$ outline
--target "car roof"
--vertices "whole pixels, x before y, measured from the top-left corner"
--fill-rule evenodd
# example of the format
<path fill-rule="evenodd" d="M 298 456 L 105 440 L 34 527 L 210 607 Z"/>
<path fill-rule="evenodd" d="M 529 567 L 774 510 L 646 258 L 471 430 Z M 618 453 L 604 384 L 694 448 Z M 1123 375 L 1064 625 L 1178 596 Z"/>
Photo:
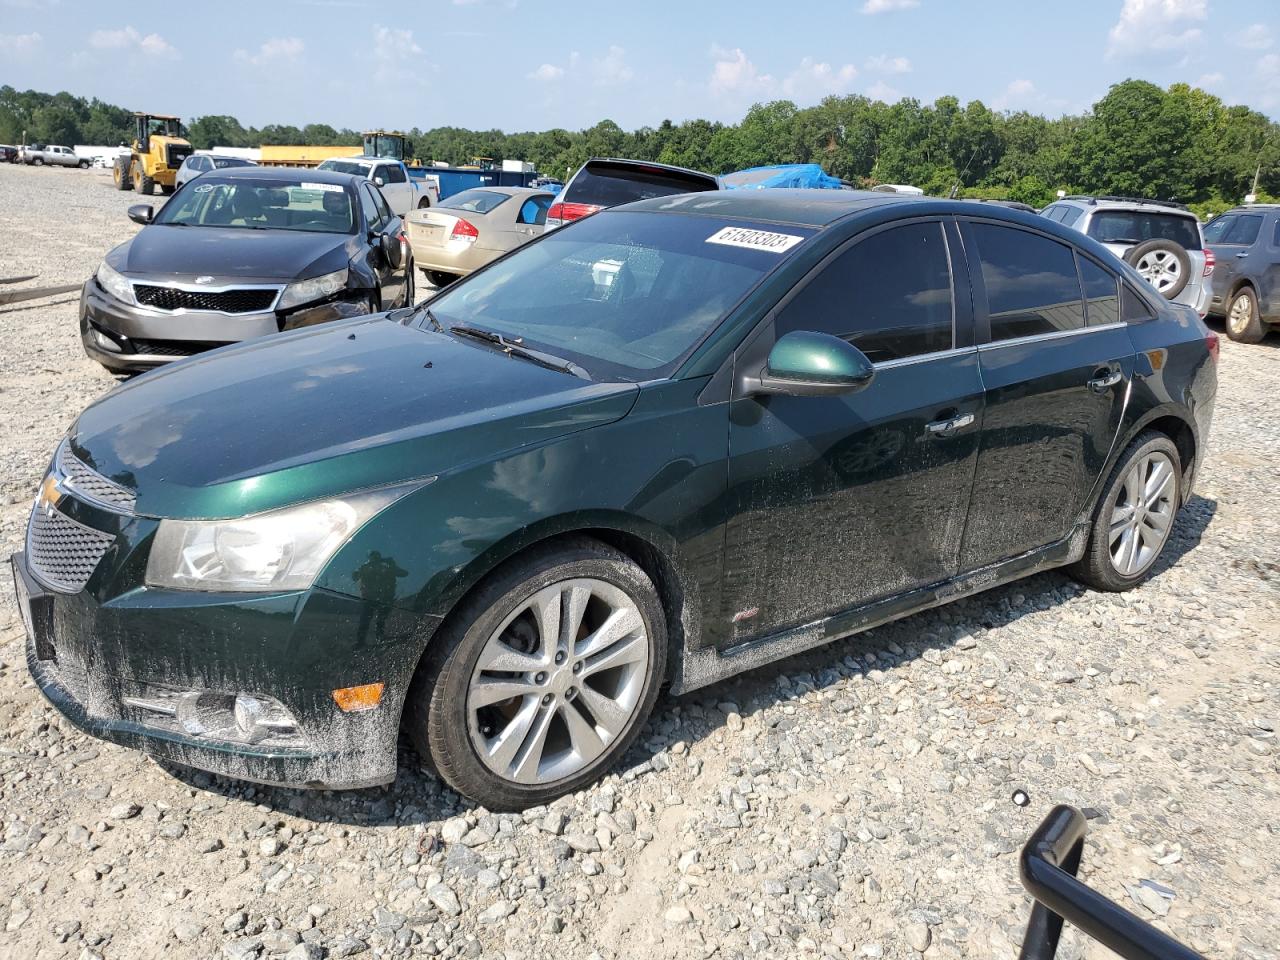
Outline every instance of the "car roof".
<path fill-rule="evenodd" d="M 600 157 L 592 157 L 583 164 L 584 168 L 590 166 L 632 167 L 637 169 L 681 175 L 719 185 L 719 178 L 712 174 L 690 168 L 650 161 L 622 158 Z"/>
<path fill-rule="evenodd" d="M 1100 209 L 1142 210 L 1149 212 L 1157 212 L 1195 218 L 1195 214 L 1182 205 L 1171 202 L 1151 200 L 1140 198 L 1128 198 L 1104 196 L 1070 196 L 1054 201 L 1055 204 L 1064 203 L 1088 209 Z"/>
<path fill-rule="evenodd" d="M 1252 204 L 1246 204 L 1237 206 L 1225 211 L 1224 214 L 1229 213 L 1234 214 L 1247 213 L 1257 211 L 1273 211 L 1280 210 L 1280 203 L 1256 203 Z"/>
<path fill-rule="evenodd" d="M 346 185 L 362 182 L 362 179 L 350 174 L 331 171 L 323 171 L 312 168 L 251 166 L 227 168 L 217 171 L 217 176 L 235 179 L 240 178 L 246 179 L 292 181 L 302 180 L 318 183 Z"/>
<path fill-rule="evenodd" d="M 542 188 L 538 188 L 503 186 L 494 186 L 481 185 L 472 187 L 452 195 L 448 199 L 466 192 L 479 191 L 502 194 L 508 196 L 531 195 L 540 194 L 551 195 L 555 192 Z"/>
<path fill-rule="evenodd" d="M 798 188 L 767 188 L 685 193 L 637 201 L 614 208 L 618 210 L 701 214 L 739 219 L 785 223 L 801 226 L 823 227 L 854 213 L 893 204 L 932 205 L 943 201 L 919 196 L 857 190 L 833 190 Z M 973 212 L 972 206 L 962 206 L 956 201 L 951 213 L 961 209 Z"/>

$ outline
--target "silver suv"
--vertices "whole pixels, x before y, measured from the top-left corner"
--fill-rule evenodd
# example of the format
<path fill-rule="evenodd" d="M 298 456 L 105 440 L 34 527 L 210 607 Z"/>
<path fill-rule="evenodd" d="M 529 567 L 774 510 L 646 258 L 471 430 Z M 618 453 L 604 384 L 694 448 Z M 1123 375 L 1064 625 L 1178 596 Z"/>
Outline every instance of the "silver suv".
<path fill-rule="evenodd" d="M 1214 254 L 1205 247 L 1199 220 L 1183 205 L 1171 202 L 1112 196 L 1068 196 L 1045 207 L 1041 215 L 1094 238 L 1136 269 L 1168 300 L 1190 306 L 1203 318 L 1208 310 L 1212 294 L 1210 279 L 1214 269 Z"/>

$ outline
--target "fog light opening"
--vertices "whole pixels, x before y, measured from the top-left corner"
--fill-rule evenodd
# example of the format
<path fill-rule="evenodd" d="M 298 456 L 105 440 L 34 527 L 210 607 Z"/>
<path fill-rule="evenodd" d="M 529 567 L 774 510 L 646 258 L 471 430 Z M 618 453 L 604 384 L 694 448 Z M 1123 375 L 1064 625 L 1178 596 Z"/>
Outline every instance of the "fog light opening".
<path fill-rule="evenodd" d="M 381 682 L 377 682 L 334 690 L 332 695 L 335 702 L 343 712 L 359 712 L 374 709 L 380 705 L 385 685 Z"/>

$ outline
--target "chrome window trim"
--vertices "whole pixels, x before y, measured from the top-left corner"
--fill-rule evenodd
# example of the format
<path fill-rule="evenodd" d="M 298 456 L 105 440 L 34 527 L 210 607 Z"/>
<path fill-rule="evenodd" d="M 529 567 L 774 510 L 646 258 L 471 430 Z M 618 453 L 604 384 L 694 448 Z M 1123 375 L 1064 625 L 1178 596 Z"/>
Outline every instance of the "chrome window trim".
<path fill-rule="evenodd" d="M 1090 327 L 1086 326 L 1076 329 L 1027 336 L 997 341 L 992 341 L 976 346 L 979 351 L 1001 348 L 1010 345 L 1024 344 L 1065 338 L 1078 335 L 1128 327 L 1128 322 L 1120 322 Z"/>
<path fill-rule="evenodd" d="M 975 353 L 977 349 L 975 345 L 964 347 L 955 347 L 945 350 L 882 361 L 871 364 L 875 370 L 892 369 L 952 356 Z"/>

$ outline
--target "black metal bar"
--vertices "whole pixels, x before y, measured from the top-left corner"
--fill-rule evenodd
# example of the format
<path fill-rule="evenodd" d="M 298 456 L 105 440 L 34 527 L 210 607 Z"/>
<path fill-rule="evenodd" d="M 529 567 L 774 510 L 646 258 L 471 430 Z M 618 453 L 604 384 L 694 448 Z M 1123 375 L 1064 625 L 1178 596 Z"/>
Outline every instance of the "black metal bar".
<path fill-rule="evenodd" d="M 0 291 L 0 305 L 20 302 L 52 296 L 79 290 L 82 284 L 74 283 L 47 287 Z"/>
<path fill-rule="evenodd" d="M 39 275 L 27 275 L 25 276 L 7 278 L 0 278 L 0 285 L 13 284 L 20 283 L 34 279 Z"/>
<path fill-rule="evenodd" d="M 1052 960 L 1057 948 L 1064 919 L 1127 960 L 1205 960 L 1202 956 L 1080 882 L 1076 877 L 1082 853 L 1087 821 L 1081 812 L 1069 806 L 1059 805 L 1052 810 L 1022 850 L 1020 869 L 1023 885 L 1036 901 L 1021 952 L 1022 960 Z"/>

